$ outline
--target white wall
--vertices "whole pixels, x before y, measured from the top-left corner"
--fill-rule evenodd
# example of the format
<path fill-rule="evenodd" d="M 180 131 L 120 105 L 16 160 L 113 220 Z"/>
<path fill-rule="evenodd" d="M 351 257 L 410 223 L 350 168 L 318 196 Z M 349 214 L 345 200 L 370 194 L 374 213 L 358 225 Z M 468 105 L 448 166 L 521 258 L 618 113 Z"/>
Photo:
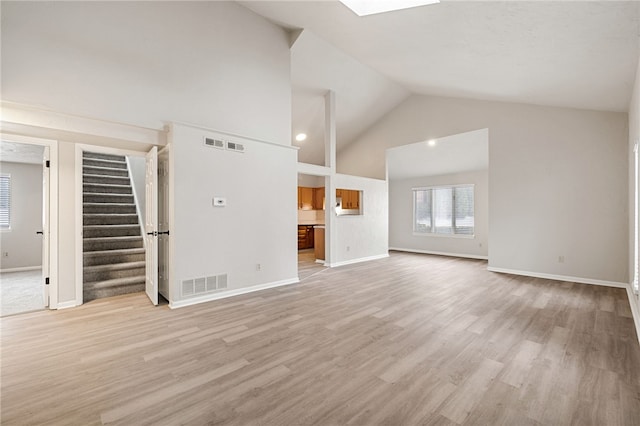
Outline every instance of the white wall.
<path fill-rule="evenodd" d="M 290 144 L 291 111 L 290 56 L 287 35 L 284 30 L 234 2 L 2 2 L 2 100 L 41 106 L 52 110 L 160 129 L 167 121 L 184 121 L 284 144 Z"/>
<path fill-rule="evenodd" d="M 324 187 L 325 183 L 324 177 L 320 176 L 315 176 L 303 174 L 298 174 L 298 186 L 315 188 L 320 187 Z"/>
<path fill-rule="evenodd" d="M 489 213 L 489 267 L 539 274 L 546 274 L 620 283 L 628 283 L 628 137 L 626 113 L 602 112 L 416 95 L 411 97 L 361 136 L 353 145 L 338 154 L 338 172 L 374 177 L 384 177 L 386 148 L 483 128 L 489 128 Z M 564 263 L 558 263 L 558 256 L 564 256 Z"/>
<path fill-rule="evenodd" d="M 171 234 L 174 239 L 174 275 L 171 301 L 173 306 L 185 299 L 181 294 L 180 283 L 184 280 L 228 273 L 228 289 L 232 290 L 297 281 L 297 181 L 297 153 L 294 148 L 234 138 L 194 128 L 175 125 L 172 137 L 172 147 L 175 163 L 173 179 L 175 190 L 175 222 Z M 240 142 L 245 146 L 245 153 L 240 153 L 208 147 L 202 143 L 205 136 Z M 224 197 L 227 201 L 227 207 L 213 207 L 212 197 Z"/>
<path fill-rule="evenodd" d="M 42 188 L 42 164 L 27 164 L 8 162 L 0 162 L 0 174 L 11 174 L 11 230 L 0 231 L 0 251 L 9 253 L 8 257 L 0 256 L 0 269 L 4 270 L 16 268 L 37 267 L 42 266 L 42 237 L 35 232 L 42 230 L 42 201 L 43 195 Z"/>
<path fill-rule="evenodd" d="M 394 249 L 461 256 L 486 258 L 488 254 L 488 228 L 489 224 L 488 207 L 488 171 L 480 171 L 406 179 L 394 180 L 389 181 L 389 246 Z M 443 185 L 454 185 L 456 184 L 474 184 L 474 201 L 475 233 L 473 238 L 423 235 L 413 235 L 413 188 Z"/>
<path fill-rule="evenodd" d="M 146 201 L 146 159 L 143 157 L 127 156 L 127 162 L 129 169 L 131 183 L 136 202 L 140 224 L 144 235 Z"/>
<path fill-rule="evenodd" d="M 349 215 L 339 216 L 334 220 L 335 232 L 335 239 L 332 243 L 333 257 L 333 266 L 388 256 L 388 190 L 386 181 L 340 174 L 335 174 L 334 181 L 336 188 L 362 191 L 362 202 L 361 207 L 362 215 Z"/>
<path fill-rule="evenodd" d="M 168 121 L 184 121 L 285 145 L 290 144 L 291 111 L 290 56 L 287 34 L 284 30 L 234 2 L 11 2 L 2 4 L 2 100 L 43 107 L 51 110 L 161 130 Z M 76 226 L 73 210 L 75 199 L 75 142 L 82 138 L 63 139 L 59 144 L 59 303 L 67 306 L 75 300 L 75 248 Z M 123 144 L 111 141 L 103 143 L 92 137 L 90 143 L 142 151 L 149 150 L 146 144 Z M 35 136 L 49 137 L 45 131 Z M 295 217 L 290 226 L 295 231 Z M 244 242 L 250 247 L 251 239 Z"/>
<path fill-rule="evenodd" d="M 629 225 L 630 229 L 629 248 L 629 263 L 630 277 L 629 281 L 632 283 L 633 279 L 634 265 L 634 261 L 633 257 L 634 253 L 634 226 L 633 221 L 635 217 L 633 205 L 635 200 L 634 189 L 635 159 L 633 150 L 636 143 L 640 143 L 640 60 L 637 67 L 635 84 L 632 93 L 632 97 L 629 108 L 629 144 L 628 148 L 629 158 Z M 640 315 L 640 297 L 636 294 L 633 299 L 636 305 L 636 313 Z M 640 185 L 640 182 L 636 182 L 635 184 Z M 636 207 L 640 208 L 640 205 Z"/>

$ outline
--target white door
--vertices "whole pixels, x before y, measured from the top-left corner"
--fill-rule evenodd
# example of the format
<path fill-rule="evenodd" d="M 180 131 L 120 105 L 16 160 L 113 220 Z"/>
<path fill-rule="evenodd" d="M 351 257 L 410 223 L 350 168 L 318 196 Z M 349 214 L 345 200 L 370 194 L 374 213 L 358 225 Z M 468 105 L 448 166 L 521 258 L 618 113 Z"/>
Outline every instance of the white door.
<path fill-rule="evenodd" d="M 157 190 L 158 184 L 157 159 L 157 148 L 153 147 L 146 156 L 145 195 L 145 247 L 146 273 L 145 290 L 148 296 L 154 305 L 158 305 L 158 240 L 157 242 L 158 220 L 157 208 L 158 202 Z"/>
<path fill-rule="evenodd" d="M 159 275 L 158 279 L 159 287 L 159 293 L 168 300 L 171 301 L 169 287 L 169 258 L 170 254 L 169 249 L 169 225 L 170 221 L 169 216 L 170 213 L 169 206 L 169 145 L 160 151 L 158 155 L 158 225 L 159 232 L 158 235 L 158 264 Z"/>
<path fill-rule="evenodd" d="M 50 239 L 49 230 L 49 186 L 50 174 L 49 151 L 49 146 L 44 146 L 43 167 L 43 181 L 42 228 L 42 265 L 43 299 L 45 308 L 49 306 L 49 283 L 50 279 L 49 270 L 49 243 Z"/>

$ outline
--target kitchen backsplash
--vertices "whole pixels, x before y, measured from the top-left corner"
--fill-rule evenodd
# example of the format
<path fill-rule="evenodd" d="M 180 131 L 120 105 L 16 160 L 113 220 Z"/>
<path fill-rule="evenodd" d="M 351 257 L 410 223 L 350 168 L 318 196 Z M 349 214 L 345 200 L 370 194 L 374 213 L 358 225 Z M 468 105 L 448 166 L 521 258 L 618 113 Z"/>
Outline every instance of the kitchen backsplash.
<path fill-rule="evenodd" d="M 312 225 L 313 224 L 325 224 L 325 210 L 298 210 L 298 224 Z"/>

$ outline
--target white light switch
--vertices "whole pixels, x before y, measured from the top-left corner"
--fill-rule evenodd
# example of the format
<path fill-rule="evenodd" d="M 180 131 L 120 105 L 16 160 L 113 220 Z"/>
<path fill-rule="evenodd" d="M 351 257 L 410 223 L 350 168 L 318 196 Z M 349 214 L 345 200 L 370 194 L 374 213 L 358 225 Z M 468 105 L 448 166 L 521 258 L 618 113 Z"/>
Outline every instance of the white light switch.
<path fill-rule="evenodd" d="M 213 206 L 216 207 L 222 207 L 226 206 L 226 198 L 220 197 L 214 197 L 213 200 Z"/>

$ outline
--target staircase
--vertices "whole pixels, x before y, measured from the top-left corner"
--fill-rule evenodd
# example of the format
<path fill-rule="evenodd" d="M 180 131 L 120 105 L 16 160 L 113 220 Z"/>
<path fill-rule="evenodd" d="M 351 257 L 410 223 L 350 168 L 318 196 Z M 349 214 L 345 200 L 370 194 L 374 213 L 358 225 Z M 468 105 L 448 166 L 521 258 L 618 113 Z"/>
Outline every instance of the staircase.
<path fill-rule="evenodd" d="M 145 287 L 145 254 L 140 227 L 126 161 L 124 156 L 84 152 L 83 157 L 83 298 L 84 302 L 104 297 L 143 291 Z"/>

